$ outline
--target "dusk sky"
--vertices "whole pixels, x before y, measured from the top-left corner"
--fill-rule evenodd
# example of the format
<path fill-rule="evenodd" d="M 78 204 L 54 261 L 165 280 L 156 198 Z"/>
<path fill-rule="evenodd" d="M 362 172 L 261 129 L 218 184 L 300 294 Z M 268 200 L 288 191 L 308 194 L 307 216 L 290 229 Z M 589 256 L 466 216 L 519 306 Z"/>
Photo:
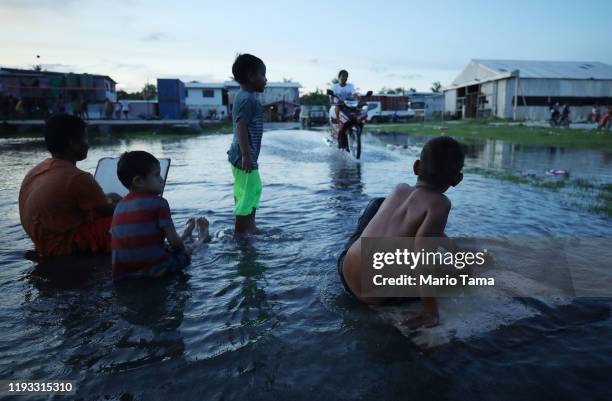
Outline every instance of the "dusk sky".
<path fill-rule="evenodd" d="M 26 68 L 38 63 L 48 70 L 83 72 L 110 75 L 118 84 L 118 89 L 136 90 L 159 77 L 177 77 L 184 80 L 221 81 L 230 78 L 233 59 L 238 52 L 249 52 L 261 57 L 268 66 L 268 81 L 277 81 L 287 78 L 300 82 L 306 90 L 325 87 L 341 68 L 349 69 L 351 82 L 363 91 L 384 87 L 400 87 L 428 90 L 433 80 L 448 85 L 472 58 L 572 61 L 599 61 L 612 64 L 612 0 L 573 1 L 344 1 L 172 1 L 0 0 L 2 54 L 0 66 Z"/>

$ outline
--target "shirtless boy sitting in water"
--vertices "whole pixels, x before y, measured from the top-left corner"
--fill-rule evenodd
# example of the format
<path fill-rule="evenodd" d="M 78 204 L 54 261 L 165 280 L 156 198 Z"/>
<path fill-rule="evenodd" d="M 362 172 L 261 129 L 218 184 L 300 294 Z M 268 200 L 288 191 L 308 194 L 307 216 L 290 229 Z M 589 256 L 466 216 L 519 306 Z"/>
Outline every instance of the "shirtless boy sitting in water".
<path fill-rule="evenodd" d="M 398 184 L 387 198 L 374 201 L 369 205 L 359 222 L 358 230 L 351 239 L 350 248 L 341 255 L 338 264 L 339 272 L 346 290 L 360 301 L 369 304 L 378 304 L 384 302 L 385 298 L 366 298 L 361 296 L 361 237 L 415 237 L 417 242 L 419 237 L 445 237 L 444 231 L 452 202 L 443 194 L 449 187 L 458 185 L 463 177 L 464 152 L 461 145 L 455 140 L 449 137 L 437 137 L 428 141 L 421 151 L 420 160 L 415 161 L 413 169 L 418 178 L 416 185 Z M 413 328 L 422 326 L 429 327 L 438 325 L 438 313 L 436 301 L 424 287 L 420 291 L 423 310 L 421 314 L 406 321 L 407 326 Z"/>

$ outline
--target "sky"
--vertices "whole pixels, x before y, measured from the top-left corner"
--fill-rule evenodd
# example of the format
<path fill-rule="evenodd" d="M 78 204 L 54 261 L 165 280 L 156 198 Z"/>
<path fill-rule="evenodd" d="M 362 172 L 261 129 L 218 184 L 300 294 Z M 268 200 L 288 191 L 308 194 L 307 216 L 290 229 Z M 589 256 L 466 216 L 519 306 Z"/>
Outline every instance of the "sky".
<path fill-rule="evenodd" d="M 256 1 L 56 0 L 0 0 L 0 67 L 30 68 L 39 63 L 46 70 L 110 75 L 118 84 L 117 89 L 135 91 L 159 78 L 180 78 L 186 81 L 220 82 L 230 78 L 232 63 L 237 53 L 252 53 L 265 60 L 268 81 L 280 81 L 286 78 L 301 83 L 304 91 L 326 88 L 341 68 L 350 72 L 349 81 L 362 91 L 401 87 L 427 91 L 435 80 L 448 86 L 470 59 L 503 59 L 612 62 L 612 0 L 570 0 L 456 1 L 414 0 L 400 1 L 334 1 Z"/>

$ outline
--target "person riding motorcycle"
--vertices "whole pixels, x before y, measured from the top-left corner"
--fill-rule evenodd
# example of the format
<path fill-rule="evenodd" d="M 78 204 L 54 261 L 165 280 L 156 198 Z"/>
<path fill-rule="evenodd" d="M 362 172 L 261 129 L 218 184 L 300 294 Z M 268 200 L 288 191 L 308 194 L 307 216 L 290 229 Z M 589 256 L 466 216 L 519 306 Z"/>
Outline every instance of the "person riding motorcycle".
<path fill-rule="evenodd" d="M 341 69 L 338 74 L 338 82 L 332 86 L 331 90 L 334 94 L 331 100 L 331 107 L 329 113 L 330 119 L 335 119 L 338 125 L 338 132 L 343 134 L 343 124 L 340 118 L 340 112 L 341 108 L 337 103 L 357 98 L 357 94 L 353 85 L 347 82 L 349 74 L 347 70 Z"/>
<path fill-rule="evenodd" d="M 356 97 L 356 93 L 355 89 L 353 85 L 347 82 L 349 74 L 346 70 L 341 70 L 338 74 L 338 82 L 332 86 L 331 90 L 334 94 L 335 99 L 331 99 L 332 107 L 330 110 L 330 117 L 334 117 L 337 121 L 339 118 L 340 108 L 337 104 L 338 102 L 342 102 L 349 99 L 353 99 Z"/>

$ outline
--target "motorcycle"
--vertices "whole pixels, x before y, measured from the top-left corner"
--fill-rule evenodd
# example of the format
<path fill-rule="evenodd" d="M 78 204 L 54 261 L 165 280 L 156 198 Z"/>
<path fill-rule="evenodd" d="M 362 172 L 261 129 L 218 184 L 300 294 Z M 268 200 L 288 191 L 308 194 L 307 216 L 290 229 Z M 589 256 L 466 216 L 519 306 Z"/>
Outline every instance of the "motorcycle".
<path fill-rule="evenodd" d="M 338 102 L 334 104 L 340 108 L 339 117 L 340 121 L 336 121 L 336 119 L 330 114 L 330 133 L 332 138 L 337 144 L 339 149 L 344 149 L 357 159 L 360 159 L 361 153 L 361 136 L 364 124 L 367 118 L 367 102 L 360 100 L 347 100 Z M 327 95 L 337 98 L 332 90 L 327 90 Z M 364 97 L 368 97 L 372 95 L 372 91 L 368 91 Z"/>

